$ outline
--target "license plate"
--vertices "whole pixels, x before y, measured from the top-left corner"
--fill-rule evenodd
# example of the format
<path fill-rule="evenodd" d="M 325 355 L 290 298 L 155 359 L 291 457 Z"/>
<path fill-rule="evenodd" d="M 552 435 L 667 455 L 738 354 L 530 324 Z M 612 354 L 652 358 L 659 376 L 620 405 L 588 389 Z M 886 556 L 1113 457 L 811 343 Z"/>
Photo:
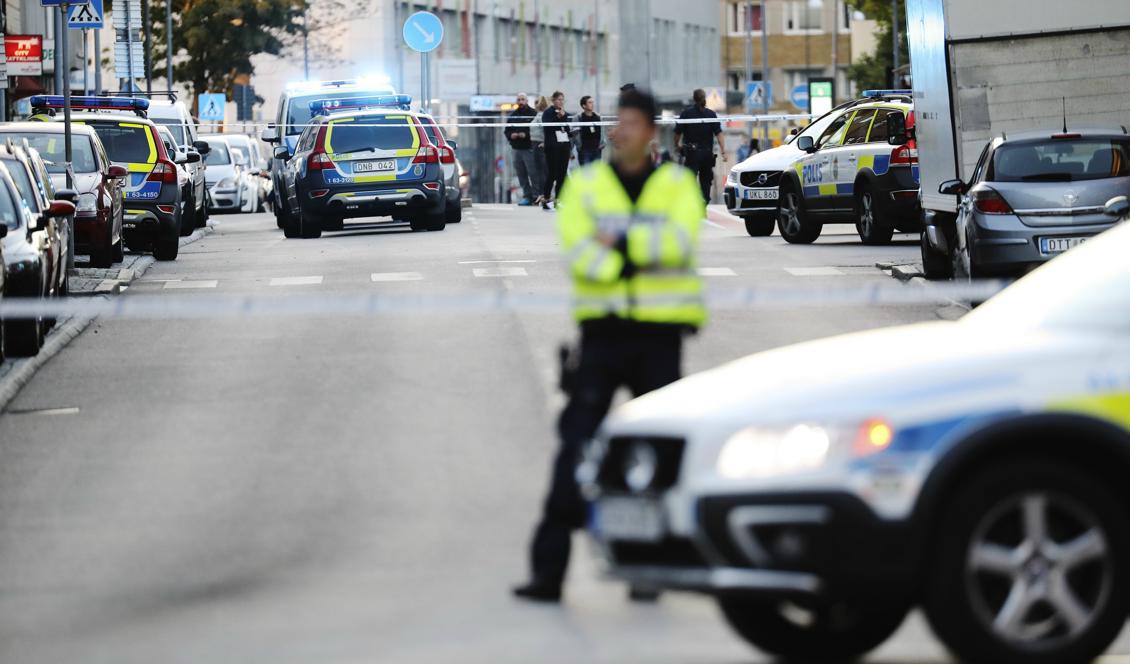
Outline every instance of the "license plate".
<path fill-rule="evenodd" d="M 364 173 L 395 170 L 396 166 L 395 160 L 381 160 L 379 161 L 369 161 L 353 162 L 353 173 Z"/>
<path fill-rule="evenodd" d="M 595 505 L 594 518 L 594 529 L 601 537 L 617 540 L 645 542 L 654 542 L 663 538 L 664 526 L 660 504 L 656 500 L 624 497 L 601 498 Z"/>
<path fill-rule="evenodd" d="M 1090 237 L 1082 236 L 1064 237 L 1049 238 L 1045 237 L 1039 239 L 1039 245 L 1041 254 L 1046 255 L 1051 255 L 1065 252 L 1087 241 Z"/>
<path fill-rule="evenodd" d="M 749 200 L 774 200 L 778 199 L 778 190 L 774 188 L 770 188 L 768 189 L 746 189 L 744 192 L 744 199 Z"/>

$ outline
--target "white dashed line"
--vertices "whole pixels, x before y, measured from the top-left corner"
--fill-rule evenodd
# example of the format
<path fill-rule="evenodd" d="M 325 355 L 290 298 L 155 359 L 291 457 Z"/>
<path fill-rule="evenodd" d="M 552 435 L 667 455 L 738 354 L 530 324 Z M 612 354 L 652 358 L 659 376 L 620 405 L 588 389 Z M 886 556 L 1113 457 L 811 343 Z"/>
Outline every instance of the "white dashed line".
<path fill-rule="evenodd" d="M 505 277 L 528 276 L 526 269 L 519 267 L 497 267 L 493 268 L 474 268 L 473 273 L 475 277 Z"/>
<path fill-rule="evenodd" d="M 278 277 L 270 279 L 269 286 L 284 286 L 307 285 L 316 285 L 321 284 L 323 280 L 323 276 L 303 276 L 299 277 Z"/>
<path fill-rule="evenodd" d="M 720 229 L 726 230 L 726 227 L 722 225 L 708 219 L 704 219 L 705 223 L 715 228 Z"/>
<path fill-rule="evenodd" d="M 218 284 L 217 280 L 184 280 L 180 281 L 166 281 L 163 288 L 168 289 L 199 289 L 216 288 Z"/>
<path fill-rule="evenodd" d="M 821 266 L 817 267 L 784 267 L 785 271 L 794 276 L 839 276 L 844 274 L 842 271 L 834 267 Z"/>
<path fill-rule="evenodd" d="M 385 282 L 408 281 L 423 280 L 423 275 L 418 272 L 390 272 L 388 273 L 372 273 L 370 276 L 372 282 Z"/>
<path fill-rule="evenodd" d="M 516 263 L 535 263 L 537 260 L 527 259 L 514 259 L 510 260 L 481 260 L 459 261 L 459 265 L 484 264 L 493 264 Z"/>
<path fill-rule="evenodd" d="M 37 409 L 27 410 L 16 410 L 8 411 L 9 414 L 26 415 L 45 415 L 49 416 L 58 415 L 69 415 L 78 414 L 81 410 L 77 407 L 62 407 L 58 408 Z"/>
<path fill-rule="evenodd" d="M 700 267 L 697 271 L 700 276 L 707 277 L 730 277 L 737 276 L 736 272 L 730 268 L 726 267 Z"/>

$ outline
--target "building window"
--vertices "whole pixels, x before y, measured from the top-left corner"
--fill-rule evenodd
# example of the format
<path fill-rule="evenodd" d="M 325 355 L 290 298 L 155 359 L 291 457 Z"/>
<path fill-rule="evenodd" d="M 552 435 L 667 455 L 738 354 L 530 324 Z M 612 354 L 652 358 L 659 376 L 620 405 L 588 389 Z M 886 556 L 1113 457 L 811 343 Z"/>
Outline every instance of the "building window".
<path fill-rule="evenodd" d="M 746 0 L 736 0 L 730 7 L 727 30 L 731 33 L 745 34 L 748 27 L 754 32 L 760 32 L 762 28 L 762 11 L 761 0 L 753 0 L 752 5 Z"/>
<path fill-rule="evenodd" d="M 785 6 L 785 33 L 810 32 L 822 32 L 824 3 L 820 0 L 791 0 Z"/>

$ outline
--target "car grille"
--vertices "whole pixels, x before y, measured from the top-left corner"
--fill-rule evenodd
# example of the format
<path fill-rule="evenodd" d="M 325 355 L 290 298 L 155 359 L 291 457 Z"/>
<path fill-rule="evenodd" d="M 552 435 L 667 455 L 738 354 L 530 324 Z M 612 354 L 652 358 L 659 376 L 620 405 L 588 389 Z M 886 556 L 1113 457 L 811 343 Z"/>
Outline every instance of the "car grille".
<path fill-rule="evenodd" d="M 740 173 L 740 181 L 743 186 L 750 187 L 774 187 L 778 186 L 781 174 L 781 171 L 750 171 Z M 765 182 L 763 183 L 759 181 L 764 174 Z"/>
<path fill-rule="evenodd" d="M 624 469 L 628 453 L 632 446 L 638 444 L 650 446 L 655 453 L 656 459 L 656 469 L 653 480 L 647 490 L 651 492 L 662 491 L 674 485 L 677 480 L 685 443 L 683 439 L 658 437 L 616 437 L 609 441 L 607 451 L 601 463 L 597 481 L 601 489 L 617 491 L 628 491 Z"/>
<path fill-rule="evenodd" d="M 706 566 L 706 561 L 689 539 L 677 537 L 667 537 L 666 539 L 653 543 L 644 543 L 616 541 L 610 544 L 610 554 L 616 564 L 627 566 L 701 567 Z"/>

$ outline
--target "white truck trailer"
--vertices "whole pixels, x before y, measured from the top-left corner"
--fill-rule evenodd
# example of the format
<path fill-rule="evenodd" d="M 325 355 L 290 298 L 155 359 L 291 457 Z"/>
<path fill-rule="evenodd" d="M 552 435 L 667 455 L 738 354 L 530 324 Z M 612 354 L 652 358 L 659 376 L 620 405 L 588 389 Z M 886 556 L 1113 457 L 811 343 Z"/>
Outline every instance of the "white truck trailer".
<path fill-rule="evenodd" d="M 911 63 L 924 231 L 922 235 L 923 263 L 928 264 L 928 252 L 949 255 L 952 247 L 958 197 L 938 193 L 941 183 L 957 178 L 966 183 L 988 139 L 1004 133 L 1038 129 L 1063 130 L 1065 115 L 1068 128 L 1130 126 L 1130 0 L 906 0 L 907 26 Z"/>

